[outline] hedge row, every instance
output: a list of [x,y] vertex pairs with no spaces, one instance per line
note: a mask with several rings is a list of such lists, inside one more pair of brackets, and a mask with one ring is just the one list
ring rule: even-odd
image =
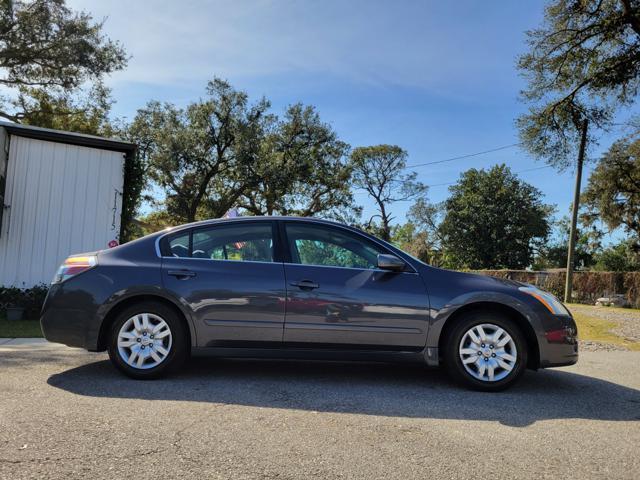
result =
[[14,287],[0,287],[0,314],[4,315],[7,307],[20,307],[24,309],[24,318],[33,319],[38,318],[48,290],[47,286],[43,284],[27,289],[22,289]]
[[[611,296],[615,294],[620,294],[624,295],[629,304],[635,308],[640,308],[640,272],[575,272],[573,282],[573,302],[577,303],[594,304],[598,298]],[[507,270],[481,270],[474,273],[510,279],[532,284],[552,293],[560,298],[563,298],[566,279],[566,271],[529,271]]]

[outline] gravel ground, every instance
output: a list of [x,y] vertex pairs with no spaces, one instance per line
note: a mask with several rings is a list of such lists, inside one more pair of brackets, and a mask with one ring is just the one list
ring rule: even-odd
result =
[[[633,310],[611,309],[613,308],[605,307],[582,305],[571,305],[569,309],[573,312],[599,318],[603,320],[617,323],[617,327],[613,328],[611,332],[629,341],[640,342],[640,312]],[[610,350],[627,350],[624,347],[615,345],[596,342],[585,342],[581,341],[580,343],[583,350],[589,351]]]
[[629,349],[623,346],[609,343],[597,342],[593,341],[579,340],[579,344],[580,352],[584,352],[589,351],[589,352],[612,351],[628,351]]
[[138,382],[124,378],[114,371],[103,354],[91,354],[61,346],[0,346],[0,479],[150,478],[281,479],[544,478],[638,478],[640,464],[640,352],[585,352],[576,366],[528,373],[516,387],[499,395],[466,391],[451,384],[442,372],[417,366],[267,361],[238,361],[194,360],[181,372],[166,380]]

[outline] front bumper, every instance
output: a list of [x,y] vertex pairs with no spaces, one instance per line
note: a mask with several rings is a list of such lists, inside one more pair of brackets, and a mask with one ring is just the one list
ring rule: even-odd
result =
[[542,368],[566,366],[576,364],[579,357],[577,341],[574,345],[556,344],[551,344],[546,347],[545,357],[540,359],[540,367]]
[[539,337],[540,353],[540,368],[566,366],[575,364],[578,360],[579,355],[578,334],[576,325],[574,319],[570,316],[562,315],[564,316],[553,316],[551,321],[547,321],[545,326],[544,333]]

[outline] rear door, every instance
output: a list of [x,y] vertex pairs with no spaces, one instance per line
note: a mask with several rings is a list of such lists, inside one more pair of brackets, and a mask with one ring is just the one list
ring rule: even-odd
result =
[[285,310],[285,285],[283,264],[274,260],[274,223],[270,221],[236,221],[182,231],[166,238],[161,248],[163,253],[162,274],[164,287],[191,307],[196,326],[199,346],[250,346],[256,342],[281,344],[282,340]]
[[291,262],[285,264],[287,287],[287,309],[284,338],[285,342],[311,344],[315,346],[401,350],[417,350],[423,348],[426,342],[429,314],[428,296],[422,279],[415,271],[394,272],[377,269],[377,254],[390,252],[365,237],[347,229],[317,223],[285,222],[284,235],[291,254]]

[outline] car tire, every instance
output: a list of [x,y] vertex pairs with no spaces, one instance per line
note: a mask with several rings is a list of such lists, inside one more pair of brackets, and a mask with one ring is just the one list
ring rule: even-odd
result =
[[511,318],[499,312],[479,311],[469,313],[460,318],[449,333],[445,343],[444,362],[449,373],[456,381],[471,389],[483,391],[501,391],[511,386],[521,378],[527,366],[527,343],[521,329]]
[[145,301],[128,307],[118,314],[111,326],[108,347],[108,353],[111,361],[118,370],[130,377],[136,379],[153,379],[161,377],[172,371],[176,370],[186,359],[189,355],[189,343],[184,323],[175,310],[159,302]]

